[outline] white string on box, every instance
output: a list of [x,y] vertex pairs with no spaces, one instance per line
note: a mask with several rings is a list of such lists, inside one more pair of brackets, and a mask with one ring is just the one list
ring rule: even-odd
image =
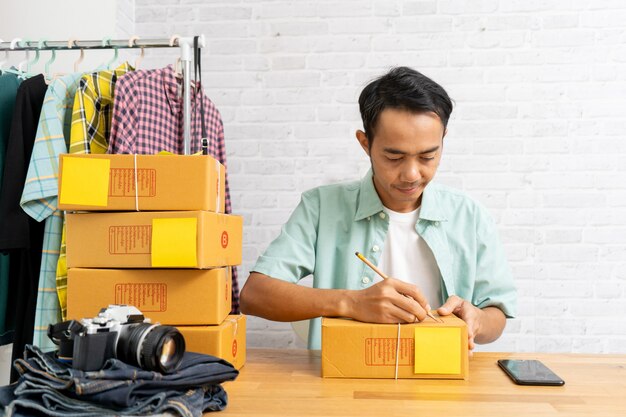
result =
[[138,177],[137,158],[137,154],[133,154],[134,156],[134,172],[135,192],[135,207],[136,211],[139,211],[138,202]]
[[401,326],[399,322],[398,324],[397,338],[396,349],[396,353],[395,372],[395,378],[393,379],[397,380],[398,378],[398,374],[399,356],[400,338],[401,332],[400,334]]

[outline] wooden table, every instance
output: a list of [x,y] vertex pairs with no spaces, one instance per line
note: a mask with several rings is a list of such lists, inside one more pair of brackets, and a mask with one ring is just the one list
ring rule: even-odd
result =
[[[247,361],[236,381],[223,384],[229,396],[228,408],[218,415],[239,416],[410,416],[415,417],[496,416],[500,417],[531,416],[591,416],[595,417],[626,416],[626,355],[532,354],[492,353],[475,353],[470,360],[469,381],[449,380],[326,379],[320,377],[320,351],[292,350],[272,350],[250,349]],[[496,360],[502,358],[539,359],[565,380],[565,387],[517,386],[496,365]]]

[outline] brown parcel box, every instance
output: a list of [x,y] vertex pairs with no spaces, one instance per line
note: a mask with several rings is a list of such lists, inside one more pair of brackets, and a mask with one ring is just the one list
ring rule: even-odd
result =
[[212,355],[229,361],[236,369],[240,369],[244,364],[246,360],[246,315],[229,315],[222,324],[215,326],[176,326],[185,338],[186,350],[196,352]]
[[[186,211],[184,212],[126,212],[104,213],[68,213],[66,219],[67,252],[66,257],[68,268],[84,267],[89,268],[149,268],[153,267],[178,268],[209,268],[240,264],[242,257],[242,236],[243,220],[240,216],[220,214],[206,211]],[[169,244],[175,236],[179,236],[185,226],[178,227],[179,223],[174,223],[173,229],[163,229],[153,230],[154,219],[175,219],[172,221],[189,223],[187,219],[194,219],[186,240],[187,246],[180,244]],[[173,258],[153,258],[158,254],[153,251],[155,239],[159,239],[161,251],[159,256],[168,256],[181,250],[185,259]],[[192,225],[195,221],[195,231]]]
[[[209,155],[135,155],[119,154],[102,154],[74,155],[62,154],[60,158],[59,189],[59,209],[64,210],[90,211],[175,210],[204,210],[223,213],[225,206],[225,167]],[[93,168],[93,164],[109,164],[108,170]],[[93,188],[95,178],[100,178],[102,186]],[[89,180],[86,184],[81,184],[81,179],[86,176]]]
[[67,292],[68,320],[95,317],[101,308],[113,304],[127,304],[136,306],[143,314],[154,322],[170,325],[197,325],[220,324],[231,310],[231,277],[230,268],[219,268],[207,270],[187,269],[172,270],[168,269],[89,269],[75,268],[68,270],[68,285]]
[[[370,324],[347,319],[322,318],[322,377],[368,378],[395,378],[398,324]],[[442,324],[429,319],[419,323],[400,325],[400,339],[398,369],[398,378],[468,379],[468,361],[467,328],[465,322],[455,316],[444,316]]]

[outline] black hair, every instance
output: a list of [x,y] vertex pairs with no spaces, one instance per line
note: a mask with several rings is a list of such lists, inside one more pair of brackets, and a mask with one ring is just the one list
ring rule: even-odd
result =
[[445,130],[453,107],[452,101],[442,86],[414,69],[407,67],[396,67],[368,84],[361,93],[359,99],[359,106],[366,136],[371,148],[379,115],[387,108],[401,109],[416,113],[433,112],[440,118]]

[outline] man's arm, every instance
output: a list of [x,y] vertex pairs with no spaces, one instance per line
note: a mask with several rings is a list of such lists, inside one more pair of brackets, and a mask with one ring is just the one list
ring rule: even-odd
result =
[[[310,288],[270,277],[253,271],[248,278],[240,294],[240,306],[242,313],[257,316],[276,321],[298,321],[322,316],[333,317],[350,317],[364,322],[381,323],[405,323],[424,320],[426,301],[416,286],[393,279],[389,279],[362,290],[326,289]],[[412,299],[404,295],[410,295]]]
[[457,296],[452,296],[436,311],[443,316],[454,313],[466,322],[468,330],[468,349],[474,349],[474,343],[484,344],[492,342],[499,338],[503,331],[506,324],[506,317],[502,311],[496,307],[486,307],[482,309],[474,306],[469,302]]

